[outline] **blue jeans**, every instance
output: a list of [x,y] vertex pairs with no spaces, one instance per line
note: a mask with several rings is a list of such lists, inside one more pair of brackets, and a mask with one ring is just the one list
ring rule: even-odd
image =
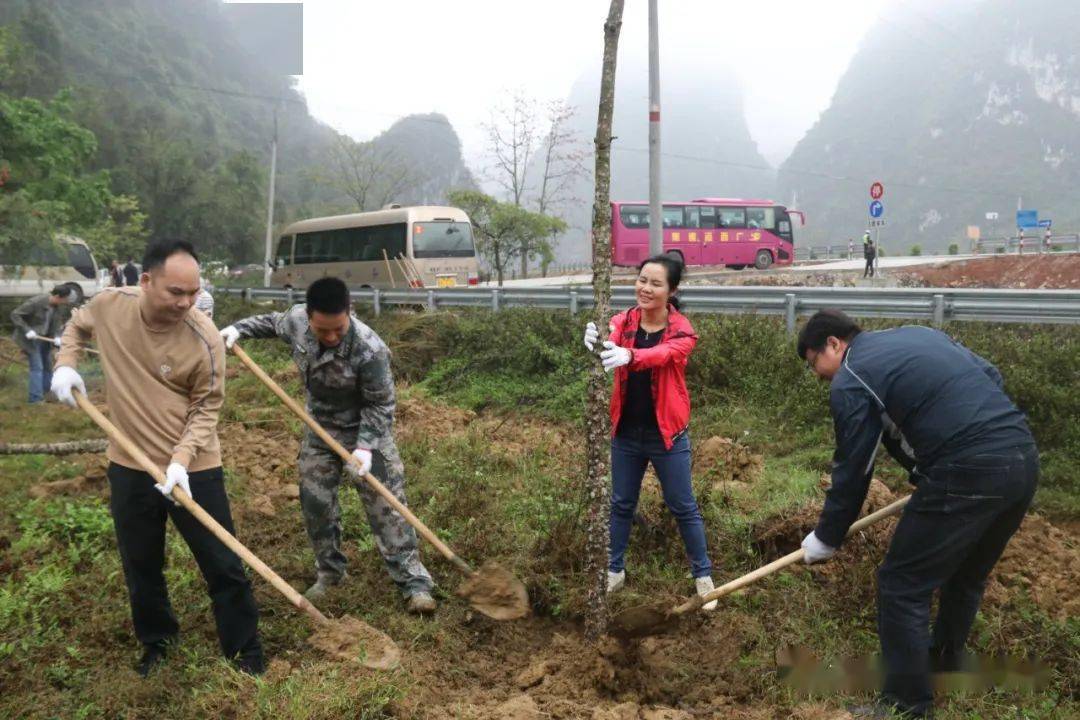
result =
[[[878,577],[878,627],[886,673],[883,691],[884,700],[917,717],[930,714],[933,702],[931,670],[954,671],[961,669],[965,644],[979,607],[988,576],[1021,522],[1034,496],[1039,472],[1038,452],[1034,445],[983,453],[934,466],[920,473],[918,485],[898,524]],[[940,594],[938,613],[931,632],[930,628],[931,600],[936,589]]]
[[29,403],[35,403],[42,402],[51,385],[52,375],[52,367],[51,358],[52,344],[34,340],[35,346],[32,351],[26,352],[29,362]]
[[657,430],[626,429],[613,438],[611,455],[612,481],[609,569],[613,572],[620,572],[625,568],[624,558],[639,498],[642,481],[647,465],[651,462],[659,478],[664,500],[677,522],[695,578],[709,576],[711,572],[702,517],[691,487],[691,448],[688,434],[684,433],[675,440],[671,450],[666,450]]

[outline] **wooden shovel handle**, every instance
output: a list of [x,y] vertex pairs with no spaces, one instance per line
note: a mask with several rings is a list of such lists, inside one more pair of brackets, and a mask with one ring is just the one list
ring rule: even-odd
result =
[[[262,382],[328,446],[347,463],[356,464],[356,459],[316,421],[263,370],[239,345],[234,343],[231,350],[248,368]],[[470,577],[476,572],[450,548],[437,537],[433,532],[370,473],[363,473],[364,480],[416,529],[421,536],[430,543],[462,572]]]
[[[54,343],[55,338],[51,337],[42,336],[38,335],[34,339],[44,342]],[[92,354],[101,354],[98,350],[91,348],[85,347],[87,348],[81,348],[86,352]]]
[[[295,606],[321,624],[329,623],[328,619],[306,599],[240,542],[179,487],[174,487],[171,496],[207,528],[224,544],[232,550],[254,570],[278,590]],[[76,390],[72,392],[78,404],[94,421],[99,427],[160,484],[166,483],[165,474],[120,430],[97,409],[84,394]]]
[[[698,608],[706,603],[734,592],[780,570],[803,560],[806,552],[801,548],[770,563],[731,581],[702,596],[696,596],[673,609],[673,614],[680,615]],[[899,513],[912,497],[908,495],[858,520],[851,525],[845,537],[849,536],[886,518]]]

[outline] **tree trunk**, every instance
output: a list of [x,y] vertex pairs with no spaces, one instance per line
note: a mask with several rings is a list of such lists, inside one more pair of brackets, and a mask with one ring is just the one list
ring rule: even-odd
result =
[[503,266],[501,258],[500,248],[497,242],[494,247],[494,255],[495,267],[497,275],[497,283],[498,287],[503,287]]
[[529,243],[523,243],[521,249],[521,278],[527,278],[528,274],[528,257]]
[[[595,639],[606,633],[608,617],[606,598],[606,573],[609,547],[610,479],[610,419],[608,410],[610,382],[598,361],[590,367],[586,412],[587,465],[586,552],[585,568],[588,586],[585,626],[586,638]],[[604,48],[597,129],[595,139],[595,189],[592,224],[592,255],[594,302],[593,320],[603,336],[609,323],[611,290],[610,205],[610,153],[617,52],[624,0],[611,0],[608,17],[604,25]]]
[[107,446],[107,439],[93,439],[89,440],[49,443],[28,443],[24,444],[0,443],[0,455],[21,454],[42,454],[59,455],[83,453],[93,453],[104,452]]

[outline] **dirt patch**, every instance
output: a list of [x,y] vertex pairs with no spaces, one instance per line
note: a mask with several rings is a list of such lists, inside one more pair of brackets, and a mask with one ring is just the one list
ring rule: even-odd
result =
[[987,604],[1004,605],[1014,593],[1028,594],[1034,603],[1052,617],[1062,621],[1080,616],[1080,542],[1038,515],[1029,514],[1016,534],[1010,541],[992,575],[986,593]]
[[299,450],[299,442],[291,432],[273,432],[259,428],[245,427],[239,423],[230,423],[219,426],[219,435],[225,467],[247,479],[249,489],[256,495],[292,497],[296,486],[295,463]]
[[692,470],[695,475],[701,475],[718,489],[730,483],[736,483],[743,486],[756,482],[760,477],[764,464],[762,456],[756,454],[747,446],[722,436],[713,436],[695,447]]
[[447,405],[421,396],[416,393],[399,393],[395,416],[395,438],[400,442],[406,442],[412,438],[440,438],[460,432],[476,419],[476,414],[472,411]]
[[528,616],[530,609],[528,594],[523,584],[509,571],[493,562],[489,562],[461,584],[456,591],[459,596],[467,599],[474,608],[491,618],[497,620],[517,620]]
[[385,634],[353,616],[346,616],[338,619],[331,619],[329,623],[320,626],[308,640],[311,645],[333,657],[347,661],[358,661],[367,668],[379,670],[390,670],[400,665],[401,653],[397,645]]
[[106,474],[108,461],[104,454],[84,454],[75,457],[74,461],[82,465],[82,474],[74,478],[61,480],[38,483],[30,486],[28,493],[32,499],[62,496],[73,496],[88,493],[108,494],[108,486]]
[[914,268],[898,275],[900,284],[911,286],[957,288],[968,287],[1030,289],[1053,288],[1080,288],[1080,255],[1012,256],[987,257]]

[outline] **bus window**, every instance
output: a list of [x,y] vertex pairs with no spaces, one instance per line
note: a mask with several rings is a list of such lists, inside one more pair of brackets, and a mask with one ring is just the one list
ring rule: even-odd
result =
[[709,229],[717,227],[717,215],[715,207],[707,206],[702,206],[700,209],[700,227],[703,228]]
[[685,209],[685,227],[689,228],[696,229],[701,227],[701,216],[700,212],[701,208],[697,206],[687,206]]
[[683,212],[683,206],[672,206],[664,205],[662,212],[662,220],[664,228],[676,228],[683,227],[684,223]]
[[373,226],[363,228],[359,228],[355,231],[364,233],[364,247],[362,254],[362,260],[383,260],[383,252],[385,251],[386,257],[392,259],[406,254],[406,240],[407,226],[403,223],[387,225]]
[[724,207],[718,208],[719,214],[719,227],[726,228],[742,228],[746,227],[746,212],[744,208],[736,208]]
[[292,257],[293,236],[283,236],[279,239],[276,256],[276,266],[281,267],[291,263]]
[[649,210],[647,206],[637,205],[624,205],[620,207],[620,217],[624,226],[630,229],[649,228]]
[[792,228],[789,215],[785,212],[781,212],[779,216],[778,225],[778,234],[781,238],[790,242],[793,242]]
[[747,209],[747,227],[754,229],[773,229],[775,226],[775,212],[773,207],[753,207]]
[[433,221],[429,222],[415,222],[413,228],[413,258],[458,257],[473,257],[475,253],[473,246],[471,228],[469,223],[442,221]]

